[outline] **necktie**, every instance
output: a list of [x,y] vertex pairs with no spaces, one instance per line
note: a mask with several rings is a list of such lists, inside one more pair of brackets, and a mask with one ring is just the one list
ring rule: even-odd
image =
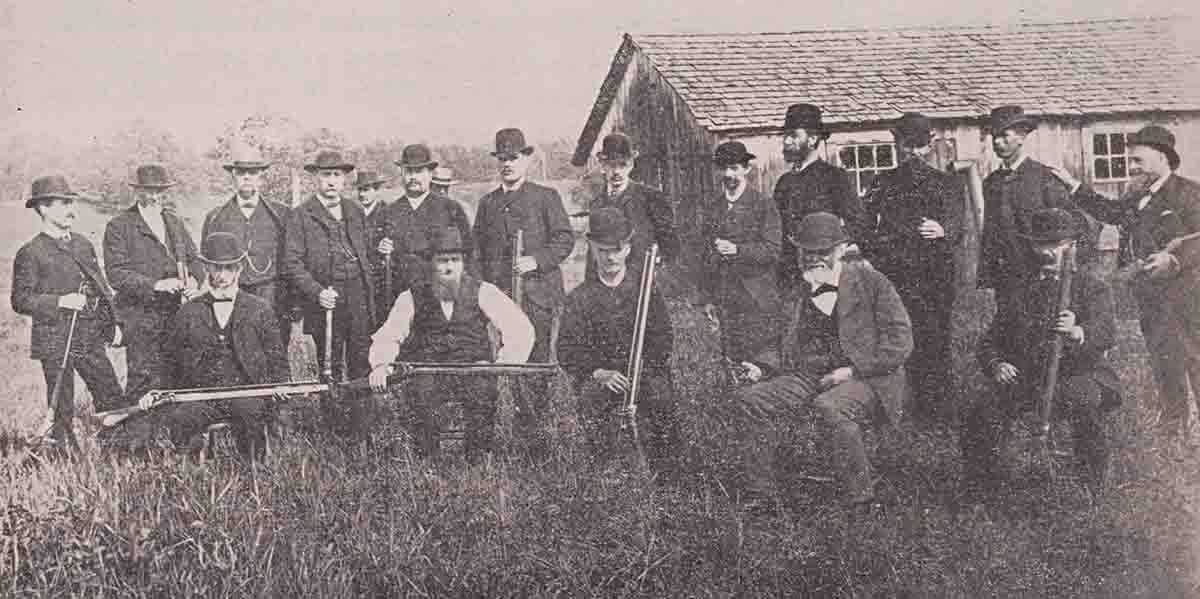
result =
[[827,293],[837,293],[838,287],[833,285],[827,284],[820,284],[813,293],[814,296],[821,295]]

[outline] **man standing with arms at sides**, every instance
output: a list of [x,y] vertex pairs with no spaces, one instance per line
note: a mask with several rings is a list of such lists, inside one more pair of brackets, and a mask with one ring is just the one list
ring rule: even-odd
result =
[[[370,266],[365,214],[357,201],[343,199],[341,195],[348,174],[355,168],[336,151],[322,151],[304,169],[316,177],[317,193],[293,211],[286,238],[284,273],[304,311],[304,331],[315,339],[319,368],[325,371],[326,312],[332,309],[333,325],[331,371],[334,381],[366,377],[370,370],[369,360],[370,336],[375,329],[374,283]],[[337,435],[350,442],[361,440],[367,432],[367,407],[356,398],[348,397],[348,407],[329,405],[326,411]]]
[[[862,240],[869,226],[858,195],[846,171],[821,159],[819,153],[820,144],[829,138],[830,132],[823,126],[821,109],[813,104],[799,103],[789,107],[784,118],[783,159],[792,165],[792,169],[780,177],[774,189],[774,200],[782,221],[784,230],[791,230],[808,214],[821,211],[834,214],[842,219],[853,243]],[[779,286],[786,290],[800,283],[795,249],[786,243],[779,264]]]
[[[115,331],[112,304],[114,293],[101,271],[94,247],[86,237],[70,232],[76,216],[74,202],[77,197],[63,176],[46,176],[33,180],[31,196],[24,205],[36,211],[42,222],[42,231],[18,250],[14,258],[11,302],[14,312],[32,317],[30,357],[41,362],[47,389],[48,405],[54,406],[53,391],[57,377],[63,377],[53,425],[49,433],[49,441],[56,443],[72,437],[74,408],[74,372],[78,371],[92,395],[96,412],[124,407],[123,393],[106,351]],[[70,338],[70,359],[65,374],[60,372]],[[75,318],[74,331],[70,330],[73,314]]]
[[386,319],[390,304],[389,289],[391,284],[387,280],[386,261],[389,257],[381,252],[382,242],[387,236],[387,208],[382,200],[382,188],[386,181],[373,171],[357,171],[355,184],[358,200],[364,211],[366,222],[366,242],[369,249],[370,261],[375,287],[376,322],[382,322]]
[[166,168],[160,165],[144,165],[137,168],[135,181],[130,183],[137,197],[136,204],[115,217],[107,224],[103,243],[106,273],[117,296],[115,305],[124,329],[128,369],[126,391],[129,398],[141,398],[147,391],[174,387],[169,366],[168,325],[183,301],[196,297],[200,292],[196,277],[202,277],[204,272],[193,241],[183,222],[173,211],[164,209],[168,189],[175,185]]
[[[652,244],[657,243],[662,261],[669,263],[679,252],[679,241],[675,228],[673,207],[665,194],[631,179],[630,175],[638,155],[629,137],[621,133],[613,133],[603,137],[601,150],[597,155],[604,177],[604,186],[595,193],[588,210],[595,212],[607,207],[617,207],[633,225],[632,249],[627,261],[633,270],[640,270],[643,262],[642,257]],[[585,280],[594,280],[596,273],[596,265],[593,260],[587,260]]]
[[962,237],[961,217],[965,202],[962,187],[952,176],[928,165],[932,137],[929,119],[918,113],[905,113],[892,129],[899,158],[899,166],[877,176],[863,198],[869,223],[875,224],[862,240],[864,256],[893,283],[910,316],[915,348],[907,363],[909,380],[914,392],[912,411],[918,422],[949,421],[954,412],[946,394],[950,387],[950,328],[956,281],[953,250]]
[[234,148],[230,162],[223,166],[233,177],[235,192],[229,201],[215,208],[206,215],[202,227],[202,241],[217,232],[228,232],[239,238],[248,251],[244,269],[239,278],[240,289],[266,300],[272,307],[277,318],[284,347],[288,345],[292,329],[291,306],[288,290],[281,273],[285,247],[284,236],[291,213],[290,207],[264,197],[261,193],[263,178],[270,165],[263,157],[259,148],[246,145],[239,145]]
[[776,278],[781,239],[780,217],[773,202],[749,187],[747,179],[754,157],[739,141],[728,141],[718,146],[714,153],[714,163],[721,181],[722,193],[706,207],[702,228],[705,256],[698,285],[699,301],[709,322],[719,327],[723,357],[734,365],[747,360],[756,353],[770,332],[779,300]]
[[[573,251],[574,234],[557,190],[528,181],[527,174],[533,150],[520,129],[508,128],[496,132],[494,154],[498,161],[501,186],[483,197],[479,203],[474,228],[482,278],[511,296],[513,274],[523,278],[524,296],[519,303],[532,322],[535,330],[535,342],[530,359],[534,362],[547,362],[550,357],[552,325],[563,302],[565,291],[560,265]],[[516,410],[514,433],[527,440],[532,458],[542,459],[548,449],[547,439],[539,424],[548,404],[548,381],[524,376],[517,384],[514,399]],[[523,255],[513,256],[512,247],[518,231],[523,232]]]

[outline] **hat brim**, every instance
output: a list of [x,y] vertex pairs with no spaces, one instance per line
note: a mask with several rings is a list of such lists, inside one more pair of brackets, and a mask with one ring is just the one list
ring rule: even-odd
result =
[[225,266],[238,264],[242,262],[246,259],[248,252],[247,252],[235,259],[215,259],[209,258],[201,254],[197,256],[203,263],[219,266]]
[[156,183],[150,184],[131,181],[127,184],[134,188],[157,189],[166,189],[178,185],[178,182],[173,181],[161,183]]
[[269,169],[272,163],[231,163],[223,165],[223,167],[226,171],[243,170],[255,170],[260,171]]
[[81,196],[74,194],[45,194],[28,198],[25,203],[25,208],[32,208],[40,203],[56,200],[64,200],[73,201],[81,199]]
[[425,259],[431,259],[438,254],[459,254],[465,257],[470,254],[466,248],[425,248],[416,252],[417,255]]
[[309,173],[315,173],[321,170],[340,170],[346,173],[352,172],[355,168],[355,166],[350,164],[328,165],[321,165],[309,164],[304,167],[304,170]]
[[823,251],[831,249],[839,244],[846,243],[850,241],[848,237],[844,237],[831,242],[826,240],[804,240],[788,234],[787,240],[797,248],[809,251]]
[[1024,116],[997,124],[992,122],[987,129],[994,135],[998,132],[1002,132],[1008,129],[1024,129],[1028,131],[1032,131],[1038,129],[1038,121],[1032,117]]
[[459,181],[454,179],[448,180],[443,180],[433,179],[430,184],[449,186],[454,185],[459,183]]
[[366,188],[377,187],[381,187],[387,183],[391,181],[391,178],[384,178],[368,182],[362,183],[356,183],[354,188],[361,190]]
[[747,153],[736,158],[722,157],[713,159],[713,163],[719,166],[727,166],[739,164],[744,164],[756,159],[758,157],[751,153]]
[[599,152],[595,155],[597,159],[603,161],[632,160],[636,158],[638,152],[634,152],[627,154],[610,154],[603,152]]
[[414,164],[408,163],[404,163],[400,161],[394,161],[394,164],[402,168],[411,168],[415,169],[420,168],[431,168],[429,169],[437,168],[440,162],[431,160],[427,162]]
[[534,149],[531,145],[517,151],[494,151],[490,153],[493,157],[499,158],[503,158],[507,157],[511,158],[515,157],[519,154],[525,155],[529,155],[533,153]]

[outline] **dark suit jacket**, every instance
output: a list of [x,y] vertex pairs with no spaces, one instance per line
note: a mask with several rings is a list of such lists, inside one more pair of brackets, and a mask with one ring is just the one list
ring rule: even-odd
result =
[[[852,258],[844,263],[838,284],[838,296],[835,310],[838,321],[838,335],[843,353],[852,362],[855,378],[867,382],[877,394],[887,416],[893,423],[898,423],[906,386],[906,374],[903,366],[913,349],[911,325],[908,314],[896,290],[887,278],[864,261]],[[800,355],[801,342],[810,336],[807,331],[816,325],[818,310],[812,302],[809,284],[797,286],[783,313],[782,334],[777,343],[754,361],[782,374],[799,371],[808,356]]]
[[[263,384],[289,381],[289,364],[275,313],[267,301],[250,293],[238,292],[229,321],[229,328],[237,361],[251,384]],[[214,361],[205,353],[218,329],[212,309],[212,297],[204,295],[182,306],[173,319],[171,326],[171,348],[175,379],[180,388],[211,386],[214,378],[206,370]]]
[[[261,280],[252,282],[249,267],[242,273],[242,286],[272,279],[277,282],[275,310],[282,316],[290,310],[291,303],[285,284],[280,284],[282,277],[282,266],[285,256],[286,245],[285,241],[286,229],[291,213],[289,206],[271,200],[260,196],[259,208],[263,209],[273,226],[276,242],[275,250],[271,253],[248,242],[248,255],[251,265],[257,269],[263,269],[270,264],[269,272],[253,277]],[[244,216],[238,204],[236,193],[226,202],[207,213],[202,226],[201,243],[213,232],[222,231],[235,232],[226,224],[232,222],[244,222]],[[263,233],[249,230],[246,241],[252,241]]]
[[[794,234],[793,228],[808,214],[821,211],[837,215],[844,221],[847,234],[856,242],[863,239],[871,225],[848,173],[843,169],[823,160],[817,160],[800,171],[790,170],[781,175],[775,185],[773,197],[781,218],[784,235]],[[802,283],[794,246],[785,243],[780,254],[779,271],[779,285],[785,289]]]
[[415,212],[406,196],[401,196],[390,204],[376,210],[384,210],[381,216],[384,222],[385,236],[391,239],[395,245],[392,255],[392,289],[384,313],[390,312],[390,308],[400,294],[419,282],[427,280],[429,261],[420,255],[428,246],[429,232],[439,227],[453,226],[460,231],[466,251],[467,271],[472,272],[476,269],[470,264],[474,257],[475,242],[468,217],[459,203],[443,195],[430,193]]
[[73,344],[84,346],[94,343],[107,343],[112,340],[114,329],[112,306],[114,293],[101,271],[93,244],[81,234],[72,234],[67,249],[43,232],[21,247],[14,258],[11,303],[15,312],[33,317],[30,354],[33,359],[61,359],[72,311],[59,309],[58,301],[61,296],[79,291],[81,282],[86,278],[97,300],[94,309],[81,311]]
[[176,260],[181,260],[187,265],[189,274],[199,282],[204,281],[205,271],[191,236],[180,218],[171,212],[163,211],[167,240],[160,242],[143,219],[136,204],[109,221],[105,233],[103,245],[105,267],[108,278],[117,295],[115,302],[119,320],[126,325],[126,333],[131,337],[141,334],[147,327],[158,329],[164,315],[174,314],[180,303],[178,294],[158,293],[153,288],[156,281],[178,277]]
[[[723,194],[710,201],[704,210],[704,217],[701,227],[704,253],[703,271],[698,284],[700,304],[720,303],[723,296],[739,295],[752,300],[759,310],[770,311],[778,308],[779,296],[776,281],[776,267],[780,252],[782,238],[780,216],[773,200],[748,187],[730,209]],[[714,243],[717,238],[727,239],[738,246],[737,254],[724,258],[715,250]]]
[[565,294],[560,264],[573,252],[575,237],[557,190],[527,181],[519,189],[506,194],[501,187],[486,195],[480,200],[475,219],[474,234],[479,257],[479,266],[483,279],[495,285],[511,296],[512,263],[511,246],[517,230],[523,230],[524,254],[535,257],[538,268],[524,276],[524,297],[526,301],[545,309],[556,308],[562,304]]
[[[640,270],[646,252],[654,242],[659,245],[659,254],[665,263],[673,260],[679,253],[679,239],[675,226],[674,210],[666,194],[636,181],[630,181],[623,192],[615,198],[608,198],[604,182],[590,190],[592,199],[589,209],[592,213],[606,207],[618,207],[633,224],[632,249],[627,262],[631,267]],[[587,281],[595,278],[595,264],[590,258],[586,263]]]
[[347,227],[353,251],[362,268],[366,305],[361,307],[373,322],[376,316],[375,299],[376,295],[367,242],[365,213],[357,201],[341,199],[343,221],[339,223],[333,219],[317,197],[313,196],[292,212],[286,236],[286,246],[283,273],[293,291],[295,300],[301,304],[305,321],[304,331],[310,334],[324,324],[324,312],[319,303],[318,296],[321,291],[333,283],[332,247],[331,240],[338,235],[335,226]]

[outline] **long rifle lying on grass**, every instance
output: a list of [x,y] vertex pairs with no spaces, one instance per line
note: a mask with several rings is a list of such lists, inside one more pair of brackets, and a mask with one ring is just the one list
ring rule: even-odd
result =
[[[1064,342],[1062,334],[1054,333],[1051,350],[1037,404],[1037,427],[1032,433],[1037,441],[1037,445],[1044,449],[1048,448],[1050,441],[1051,417],[1052,405],[1056,389]],[[1072,281],[1075,269],[1075,251],[1076,245],[1073,240],[1064,250],[1059,258],[1058,273],[1058,295],[1051,319],[1056,320],[1061,311],[1070,310]]]
[[637,422],[637,403],[642,371],[646,328],[648,322],[658,245],[654,243],[645,254],[641,277],[634,329],[625,375],[628,380],[629,387],[624,399],[621,429],[628,431],[636,446],[639,441]]

